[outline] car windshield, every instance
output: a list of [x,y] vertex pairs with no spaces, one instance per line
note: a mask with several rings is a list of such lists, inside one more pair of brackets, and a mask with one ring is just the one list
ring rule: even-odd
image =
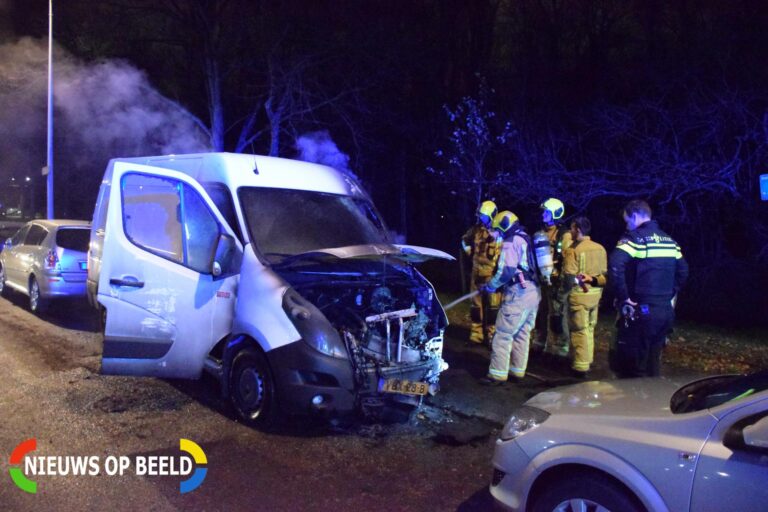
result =
[[388,243],[386,232],[375,210],[368,200],[349,196],[309,191],[252,187],[239,189],[238,194],[251,239],[270,262],[275,263],[287,257],[323,249],[360,245]]
[[670,405],[671,411],[676,414],[692,412],[712,408],[730,401],[737,400],[768,389],[768,369],[748,375],[727,375],[711,377],[690,383],[677,390],[672,397]]
[[72,250],[82,252],[87,252],[89,244],[90,230],[86,228],[61,228],[57,231],[56,238],[56,245],[64,249]]

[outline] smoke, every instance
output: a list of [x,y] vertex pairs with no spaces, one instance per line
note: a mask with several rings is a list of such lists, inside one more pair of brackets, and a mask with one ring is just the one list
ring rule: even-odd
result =
[[[152,88],[145,74],[123,61],[81,62],[59,47],[54,48],[54,168],[56,172],[57,216],[61,216],[58,204],[67,206],[64,210],[87,218],[92,211],[93,200],[108,158],[177,153],[209,151],[209,139],[198,120],[174,102],[164,97]],[[31,175],[41,182],[40,171],[46,160],[47,96],[48,50],[46,40],[24,38],[16,42],[0,45],[0,185],[13,176]],[[76,198],[69,198],[72,194],[65,185],[81,186]]]
[[305,134],[298,137],[296,143],[296,147],[299,153],[299,159],[310,162],[326,165],[334,168],[357,179],[357,177],[349,166],[350,157],[344,153],[340,151],[327,130],[322,130]]

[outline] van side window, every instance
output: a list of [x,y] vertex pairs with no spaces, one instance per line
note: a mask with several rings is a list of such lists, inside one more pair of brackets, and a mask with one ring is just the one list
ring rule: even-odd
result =
[[224,183],[212,182],[206,182],[201,184],[209,196],[231,228],[234,233],[239,240],[244,243],[235,211],[231,193]]
[[180,183],[174,180],[135,174],[126,174],[122,180],[123,210],[123,219],[126,236],[135,244],[149,251],[176,262],[183,263],[182,230],[180,215]]
[[40,246],[47,236],[49,232],[44,228],[36,224],[32,224],[26,236],[24,241],[24,245],[33,246]]
[[199,273],[210,273],[219,234],[219,225],[212,213],[210,212],[202,199],[196,191],[187,185],[184,185],[183,191],[184,233],[187,258],[186,265]]
[[153,253],[181,264],[201,273],[210,273],[220,231],[218,222],[198,193],[191,187],[176,180],[132,173],[128,173],[122,178],[123,210],[125,233],[131,242]]

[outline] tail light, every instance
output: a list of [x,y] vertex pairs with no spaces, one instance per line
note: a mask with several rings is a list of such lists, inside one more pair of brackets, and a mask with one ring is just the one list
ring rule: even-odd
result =
[[48,254],[45,260],[46,266],[46,268],[51,269],[55,269],[59,261],[58,257],[55,251],[51,250]]

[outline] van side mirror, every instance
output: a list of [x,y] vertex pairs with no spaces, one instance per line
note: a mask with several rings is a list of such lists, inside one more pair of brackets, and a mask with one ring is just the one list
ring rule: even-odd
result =
[[741,421],[731,427],[726,433],[723,441],[725,446],[735,450],[739,450],[768,455],[768,415],[756,420],[754,416],[746,423]]
[[234,238],[226,234],[220,234],[218,239],[214,256],[211,266],[211,273],[215,278],[223,275],[230,275],[239,272],[239,260],[237,248]]

